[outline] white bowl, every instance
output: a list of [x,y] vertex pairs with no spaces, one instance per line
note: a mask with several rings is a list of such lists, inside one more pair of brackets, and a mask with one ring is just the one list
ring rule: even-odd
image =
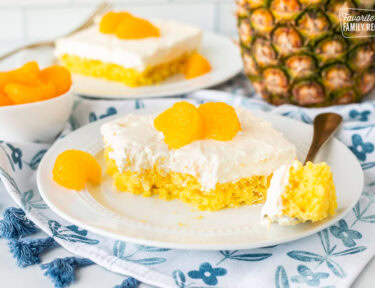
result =
[[0,106],[0,140],[21,142],[30,141],[46,142],[51,141],[56,137],[63,128],[72,111],[74,98],[72,86],[69,91],[59,96],[47,100],[25,104],[6,106]]

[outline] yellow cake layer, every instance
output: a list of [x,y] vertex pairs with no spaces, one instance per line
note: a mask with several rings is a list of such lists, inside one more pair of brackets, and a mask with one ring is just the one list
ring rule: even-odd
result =
[[156,195],[161,199],[165,200],[178,199],[191,204],[201,210],[208,210],[213,211],[222,209],[228,207],[237,207],[243,205],[250,205],[260,203],[264,203],[266,196],[266,192],[269,185],[270,176],[255,176],[248,178],[243,178],[236,182],[230,183],[218,183],[215,189],[207,191],[203,191],[197,179],[191,175],[174,172],[165,172],[156,167],[138,172],[126,171],[120,173],[115,162],[108,157],[109,150],[107,147],[105,155],[107,166],[107,173],[111,175],[114,180],[114,184],[118,191],[130,192],[134,194],[139,194],[145,197]]
[[316,222],[322,220],[330,215],[334,215],[337,207],[335,188],[331,171],[329,166],[325,163],[314,164],[309,161],[304,167],[301,162],[297,166],[292,166],[289,171],[289,182],[282,197],[283,199],[283,214],[293,218],[297,218],[303,222],[308,221]]
[[122,83],[132,87],[155,84],[160,82],[172,75],[181,72],[184,64],[190,54],[185,54],[170,62],[147,68],[141,72],[132,68],[125,68],[117,64],[107,63],[97,60],[88,59],[73,55],[65,54],[59,57],[60,62],[73,73],[92,77],[101,78]]

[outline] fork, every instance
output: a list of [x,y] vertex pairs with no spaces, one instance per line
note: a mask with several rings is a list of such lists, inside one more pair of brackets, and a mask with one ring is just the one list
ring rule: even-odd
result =
[[[84,23],[83,23],[78,27],[72,31],[64,35],[64,37],[69,36],[80,31],[89,27],[94,24],[95,17],[101,14],[110,9],[112,5],[106,2],[102,2],[95,10],[86,20]],[[56,41],[52,40],[48,40],[50,41],[42,41],[22,46],[8,52],[0,57],[0,61],[1,61],[15,54],[24,50],[47,46],[54,47]]]
[[312,161],[319,150],[336,131],[340,125],[343,119],[341,116],[335,113],[324,113],[318,115],[314,120],[313,126],[314,128],[313,139],[304,164],[305,164],[309,161]]

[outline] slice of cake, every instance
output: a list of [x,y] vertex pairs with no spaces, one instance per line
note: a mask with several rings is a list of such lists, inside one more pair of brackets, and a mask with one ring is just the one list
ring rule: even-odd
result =
[[335,188],[331,171],[329,166],[325,163],[314,164],[309,161],[304,167],[300,161],[295,161],[290,165],[283,165],[274,172],[267,194],[267,199],[261,213],[262,221],[266,223],[277,223],[283,225],[292,225],[303,222],[309,221],[314,222],[319,221],[331,215],[334,215],[337,207]]
[[199,49],[201,41],[201,30],[192,26],[171,21],[161,20],[147,20],[139,18],[125,12],[109,12],[95,25],[70,36],[56,40],[55,54],[61,63],[73,73],[120,82],[132,87],[157,83],[176,73],[181,72],[186,59],[192,54]]
[[105,154],[107,165],[107,172],[113,177],[116,188],[121,191],[148,196],[156,194],[162,199],[168,200],[176,198],[192,204],[202,210],[214,210],[264,202],[271,177],[274,171],[283,165],[290,165],[296,157],[296,148],[266,121],[253,116],[249,110],[232,107],[223,103],[205,103],[198,108],[188,102],[179,102],[159,115],[128,115],[105,124],[101,128],[105,146]]

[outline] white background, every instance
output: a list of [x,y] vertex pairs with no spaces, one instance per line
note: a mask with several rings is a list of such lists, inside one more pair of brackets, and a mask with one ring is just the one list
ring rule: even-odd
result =
[[[22,44],[44,39],[52,39],[72,30],[80,24],[102,0],[0,0],[0,54],[1,54],[12,48]],[[236,35],[236,21],[234,16],[235,8],[234,0],[114,0],[115,7],[127,10],[141,17],[163,18],[174,19],[199,26],[203,29],[232,35]]]

